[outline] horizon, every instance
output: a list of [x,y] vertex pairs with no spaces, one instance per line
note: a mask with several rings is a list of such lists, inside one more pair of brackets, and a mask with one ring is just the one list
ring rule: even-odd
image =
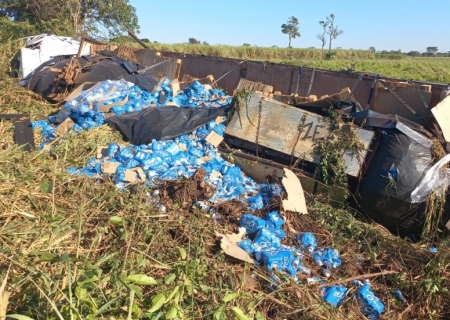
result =
[[[257,1],[253,0],[244,1],[228,0],[227,2],[198,0],[194,3],[176,0],[170,2],[170,9],[165,5],[146,0],[130,0],[130,4],[136,8],[140,30],[137,37],[165,44],[176,44],[187,43],[189,38],[207,42],[211,45],[241,46],[245,43],[259,47],[276,47],[283,48],[288,46],[288,36],[281,33],[281,26],[291,16],[298,18],[301,37],[292,39],[292,47],[302,49],[321,49],[321,44],[315,35],[322,30],[319,22],[333,12],[336,17],[335,23],[345,32],[332,42],[332,49],[357,50],[367,50],[371,47],[375,47],[376,51],[395,51],[400,50],[403,54],[411,51],[426,52],[426,47],[438,47],[438,52],[445,53],[450,52],[450,46],[445,36],[447,30],[446,13],[450,11],[450,1],[436,0],[431,4],[415,1],[394,1],[381,0],[374,4],[365,3],[355,0],[344,0],[337,3],[331,0],[324,0],[313,3],[299,1],[287,0],[273,10],[273,3],[266,0]],[[158,26],[156,33],[154,26]],[[328,42],[324,47],[328,49]]]

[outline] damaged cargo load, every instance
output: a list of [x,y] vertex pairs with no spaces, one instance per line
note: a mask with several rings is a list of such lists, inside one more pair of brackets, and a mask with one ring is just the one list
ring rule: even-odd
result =
[[[279,180],[288,168],[298,177],[307,196],[325,195],[333,204],[344,199],[364,215],[400,235],[421,234],[431,195],[446,196],[446,188],[450,179],[445,165],[449,132],[447,124],[449,116],[448,101],[442,94],[448,87],[443,84],[408,81],[370,74],[331,71],[278,64],[162,52],[125,46],[114,47],[91,39],[83,39],[74,56],[53,56],[21,80],[19,84],[62,106],[58,114],[49,118],[49,122],[31,123],[35,128],[42,127],[45,143],[39,147],[47,151],[55,139],[70,130],[79,131],[106,124],[120,131],[125,139],[137,147],[120,155],[113,152],[119,162],[130,156],[127,170],[134,170],[131,164],[138,165],[142,159],[133,159],[139,153],[149,163],[146,154],[156,152],[151,148],[173,147],[174,154],[160,153],[157,170],[129,173],[135,180],[148,183],[150,179],[175,179],[177,175],[192,176],[194,170],[215,158],[219,167],[225,165],[218,157],[217,148],[224,159],[233,159],[237,174],[206,167],[208,181],[220,189],[222,180],[231,178],[219,199],[249,199],[250,191],[257,191],[254,184],[239,178],[237,184],[231,184],[232,177],[240,177],[241,170],[260,184]],[[91,176],[103,173],[102,164],[95,159],[88,167],[76,172]],[[325,165],[332,175],[342,172],[345,176],[339,184],[324,178]],[[340,135],[346,130],[353,139],[347,144],[337,143],[347,139]],[[257,207],[267,204],[266,196],[261,196]],[[326,152],[339,154],[339,159],[329,159]],[[182,169],[182,164],[195,163],[189,170]],[[115,177],[126,177],[114,167]],[[335,141],[336,149],[323,141]],[[339,161],[339,169],[333,161]]]

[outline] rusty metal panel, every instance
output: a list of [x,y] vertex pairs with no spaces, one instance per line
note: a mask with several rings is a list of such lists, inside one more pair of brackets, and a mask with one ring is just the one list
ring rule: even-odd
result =
[[[328,130],[323,117],[283,103],[262,96],[256,93],[252,93],[246,107],[238,113],[234,115],[226,130],[226,134],[239,139],[256,147],[256,139],[258,128],[258,119],[260,118],[258,145],[289,155],[293,152],[294,157],[303,159],[318,164],[320,159],[314,151],[316,141],[328,135]],[[345,155],[344,159],[347,165],[346,173],[353,176],[357,177],[361,168],[363,162],[368,152],[369,147],[372,141],[374,133],[370,131],[362,129],[357,129],[357,135],[365,148],[360,157],[352,157],[349,155]],[[303,130],[298,141],[297,141],[299,125]],[[261,106],[261,116],[259,117],[260,104]]]
[[[426,124],[426,120],[431,114],[430,109],[425,107],[419,93],[415,88],[401,87],[394,87],[391,89],[400,96],[417,114],[417,116],[413,113],[389,91],[380,85],[377,85],[375,92],[374,104],[371,108],[371,110],[384,114],[396,114],[409,120],[414,121],[422,125]],[[431,92],[422,91],[422,95],[429,106],[432,94]]]

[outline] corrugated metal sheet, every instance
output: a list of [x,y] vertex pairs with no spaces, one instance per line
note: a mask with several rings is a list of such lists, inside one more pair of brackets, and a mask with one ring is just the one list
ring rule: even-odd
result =
[[[255,147],[259,114],[259,105],[261,102],[261,114],[259,132],[258,145],[274,150],[289,156],[295,146],[293,156],[310,162],[319,163],[319,157],[314,151],[314,147],[317,140],[328,135],[328,130],[323,117],[279,102],[256,93],[252,93],[249,101],[245,109],[240,111],[240,116],[236,112],[226,130],[226,134],[236,138],[237,144],[241,141],[243,146],[247,147],[252,144]],[[358,177],[362,165],[374,136],[374,132],[362,129],[357,129],[357,136],[363,144],[365,148],[360,157],[353,157],[347,153],[343,156],[347,166],[346,173],[352,176]],[[298,130],[299,124],[303,128],[298,142],[297,143]]]

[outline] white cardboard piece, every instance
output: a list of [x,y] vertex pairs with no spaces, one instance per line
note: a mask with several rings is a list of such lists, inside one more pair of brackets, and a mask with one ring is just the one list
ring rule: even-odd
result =
[[284,168],[284,176],[282,180],[282,183],[287,193],[287,199],[282,201],[283,205],[283,209],[286,211],[290,211],[299,213],[303,214],[307,214],[307,210],[306,201],[304,194],[303,189],[300,182],[298,178],[290,169]]
[[440,127],[443,133],[444,139],[449,142],[450,142],[450,96],[448,96],[445,98],[432,109],[431,110],[432,113]]
[[218,147],[223,140],[224,138],[215,132],[213,131],[212,130],[208,136],[207,136],[205,140],[209,143],[213,145],[214,147]]
[[116,171],[117,167],[119,167],[120,163],[118,162],[111,162],[107,161],[103,163],[101,167],[102,167],[102,172],[105,173],[110,174],[114,174]]
[[225,254],[234,258],[248,263],[255,264],[254,260],[250,257],[248,253],[237,245],[237,241],[238,242],[242,240],[243,235],[245,235],[245,228],[239,228],[239,234],[232,234],[224,235],[216,232],[216,236],[221,237],[221,247]]

